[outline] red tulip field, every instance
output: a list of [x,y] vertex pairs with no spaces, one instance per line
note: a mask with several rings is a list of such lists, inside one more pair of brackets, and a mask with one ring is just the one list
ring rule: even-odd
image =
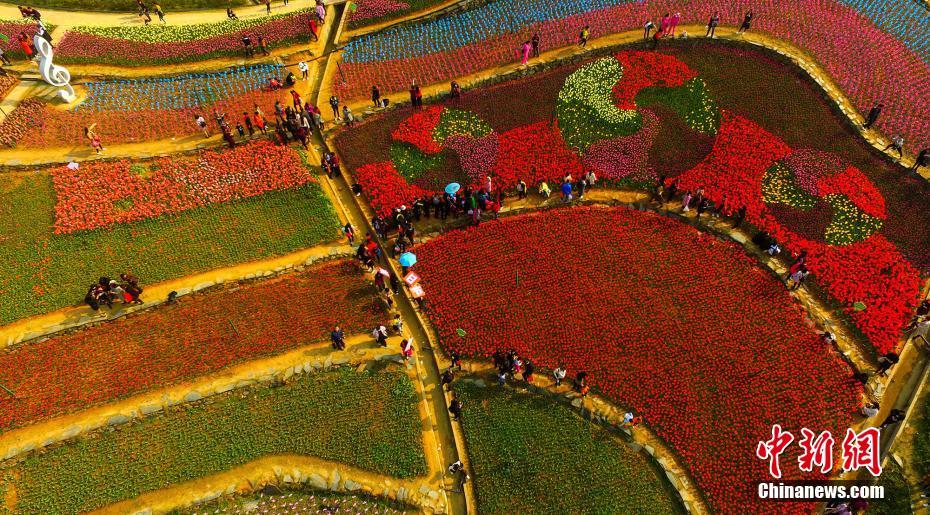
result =
[[[777,280],[760,268],[736,245],[718,241],[676,221],[627,209],[573,208],[523,216],[445,235],[418,247],[418,270],[429,296],[428,316],[437,329],[444,349],[484,358],[499,350],[513,350],[549,370],[563,364],[571,375],[586,370],[595,389],[620,405],[634,409],[680,456],[715,510],[730,512],[756,503],[747,483],[767,477],[766,464],[752,454],[757,441],[766,439],[773,423],[797,432],[802,427],[843,431],[853,422],[860,392],[851,379],[852,370],[804,323],[802,313]],[[787,464],[795,458],[789,453],[781,459]]]
[[[521,179],[532,187],[540,180],[557,181],[568,173],[577,178],[586,167],[595,170],[599,178],[622,188],[648,189],[661,177],[677,181],[680,191],[704,188],[706,197],[732,214],[745,206],[747,221],[772,235],[792,253],[808,252],[812,278],[837,302],[878,353],[893,350],[917,302],[921,275],[930,268],[930,233],[918,229],[930,225],[930,210],[913,208],[930,204],[930,187],[876,158],[834,114],[811,83],[798,79],[790,66],[756,49],[718,47],[699,42],[670,47],[660,54],[626,51],[495,86],[426,107],[422,112],[394,111],[338,136],[336,142],[376,211],[383,215],[452,181],[477,185],[485,175],[494,176],[498,186],[510,190]],[[800,205],[770,193],[777,176],[781,190],[807,195]]]

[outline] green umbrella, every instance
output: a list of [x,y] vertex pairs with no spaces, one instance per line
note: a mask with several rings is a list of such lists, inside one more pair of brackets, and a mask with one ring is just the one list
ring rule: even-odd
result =
[[465,337],[467,333],[462,329],[460,328],[456,330],[456,333],[461,337]]
[[9,42],[9,37],[4,34],[0,33],[0,40],[4,41],[5,42]]
[[861,302],[855,302],[853,305],[855,311],[862,311],[866,309],[866,307],[865,303]]
[[355,12],[357,9],[357,5],[353,2],[349,2],[348,4],[348,8],[349,12]]

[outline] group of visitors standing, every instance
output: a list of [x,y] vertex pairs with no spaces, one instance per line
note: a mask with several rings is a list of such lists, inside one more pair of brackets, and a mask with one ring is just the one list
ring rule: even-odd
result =
[[98,282],[90,285],[85,295],[84,301],[92,310],[97,311],[102,305],[112,309],[115,301],[124,304],[142,304],[141,295],[143,291],[136,276],[130,273],[122,273],[120,277],[120,282],[105,276],[99,278]]
[[[674,13],[665,13],[660,20],[658,25],[650,19],[645,22],[644,26],[643,39],[646,40],[652,39],[652,45],[654,49],[658,44],[659,40],[670,37],[674,38],[676,34],[682,37],[686,37],[687,33],[683,31],[679,34],[678,27],[681,22],[682,15],[679,11]],[[714,38],[716,30],[719,25],[721,20],[719,11],[714,11],[710,16],[706,25],[706,30],[705,37]],[[749,30],[755,18],[754,12],[750,10],[745,13],[741,23],[736,34],[741,34]]]

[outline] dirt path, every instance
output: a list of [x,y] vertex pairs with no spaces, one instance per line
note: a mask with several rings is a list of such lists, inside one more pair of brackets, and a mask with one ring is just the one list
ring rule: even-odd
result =
[[[62,10],[47,8],[39,8],[43,21],[54,25],[107,27],[108,26],[143,25],[142,19],[134,12],[105,12]],[[221,22],[227,20],[226,8],[218,9],[187,11],[165,11],[167,25],[190,25]],[[241,20],[262,18],[266,16],[265,5],[248,5],[234,8],[236,15]],[[272,1],[271,15],[293,12],[305,8],[312,7],[312,3],[301,1],[291,1],[286,7],[282,1]],[[22,18],[16,4],[0,3],[0,19],[18,20]],[[152,13],[153,24],[158,25],[158,18]]]

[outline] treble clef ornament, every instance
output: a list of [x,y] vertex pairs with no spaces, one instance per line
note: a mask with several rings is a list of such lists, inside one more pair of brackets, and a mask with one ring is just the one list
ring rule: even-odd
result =
[[76,96],[74,90],[70,84],[71,75],[69,71],[64,67],[53,64],[52,60],[54,55],[51,43],[45,37],[46,30],[43,24],[39,21],[39,29],[34,37],[34,45],[39,58],[39,71],[42,78],[51,85],[60,88],[58,94],[64,101],[69,103],[75,100]]

